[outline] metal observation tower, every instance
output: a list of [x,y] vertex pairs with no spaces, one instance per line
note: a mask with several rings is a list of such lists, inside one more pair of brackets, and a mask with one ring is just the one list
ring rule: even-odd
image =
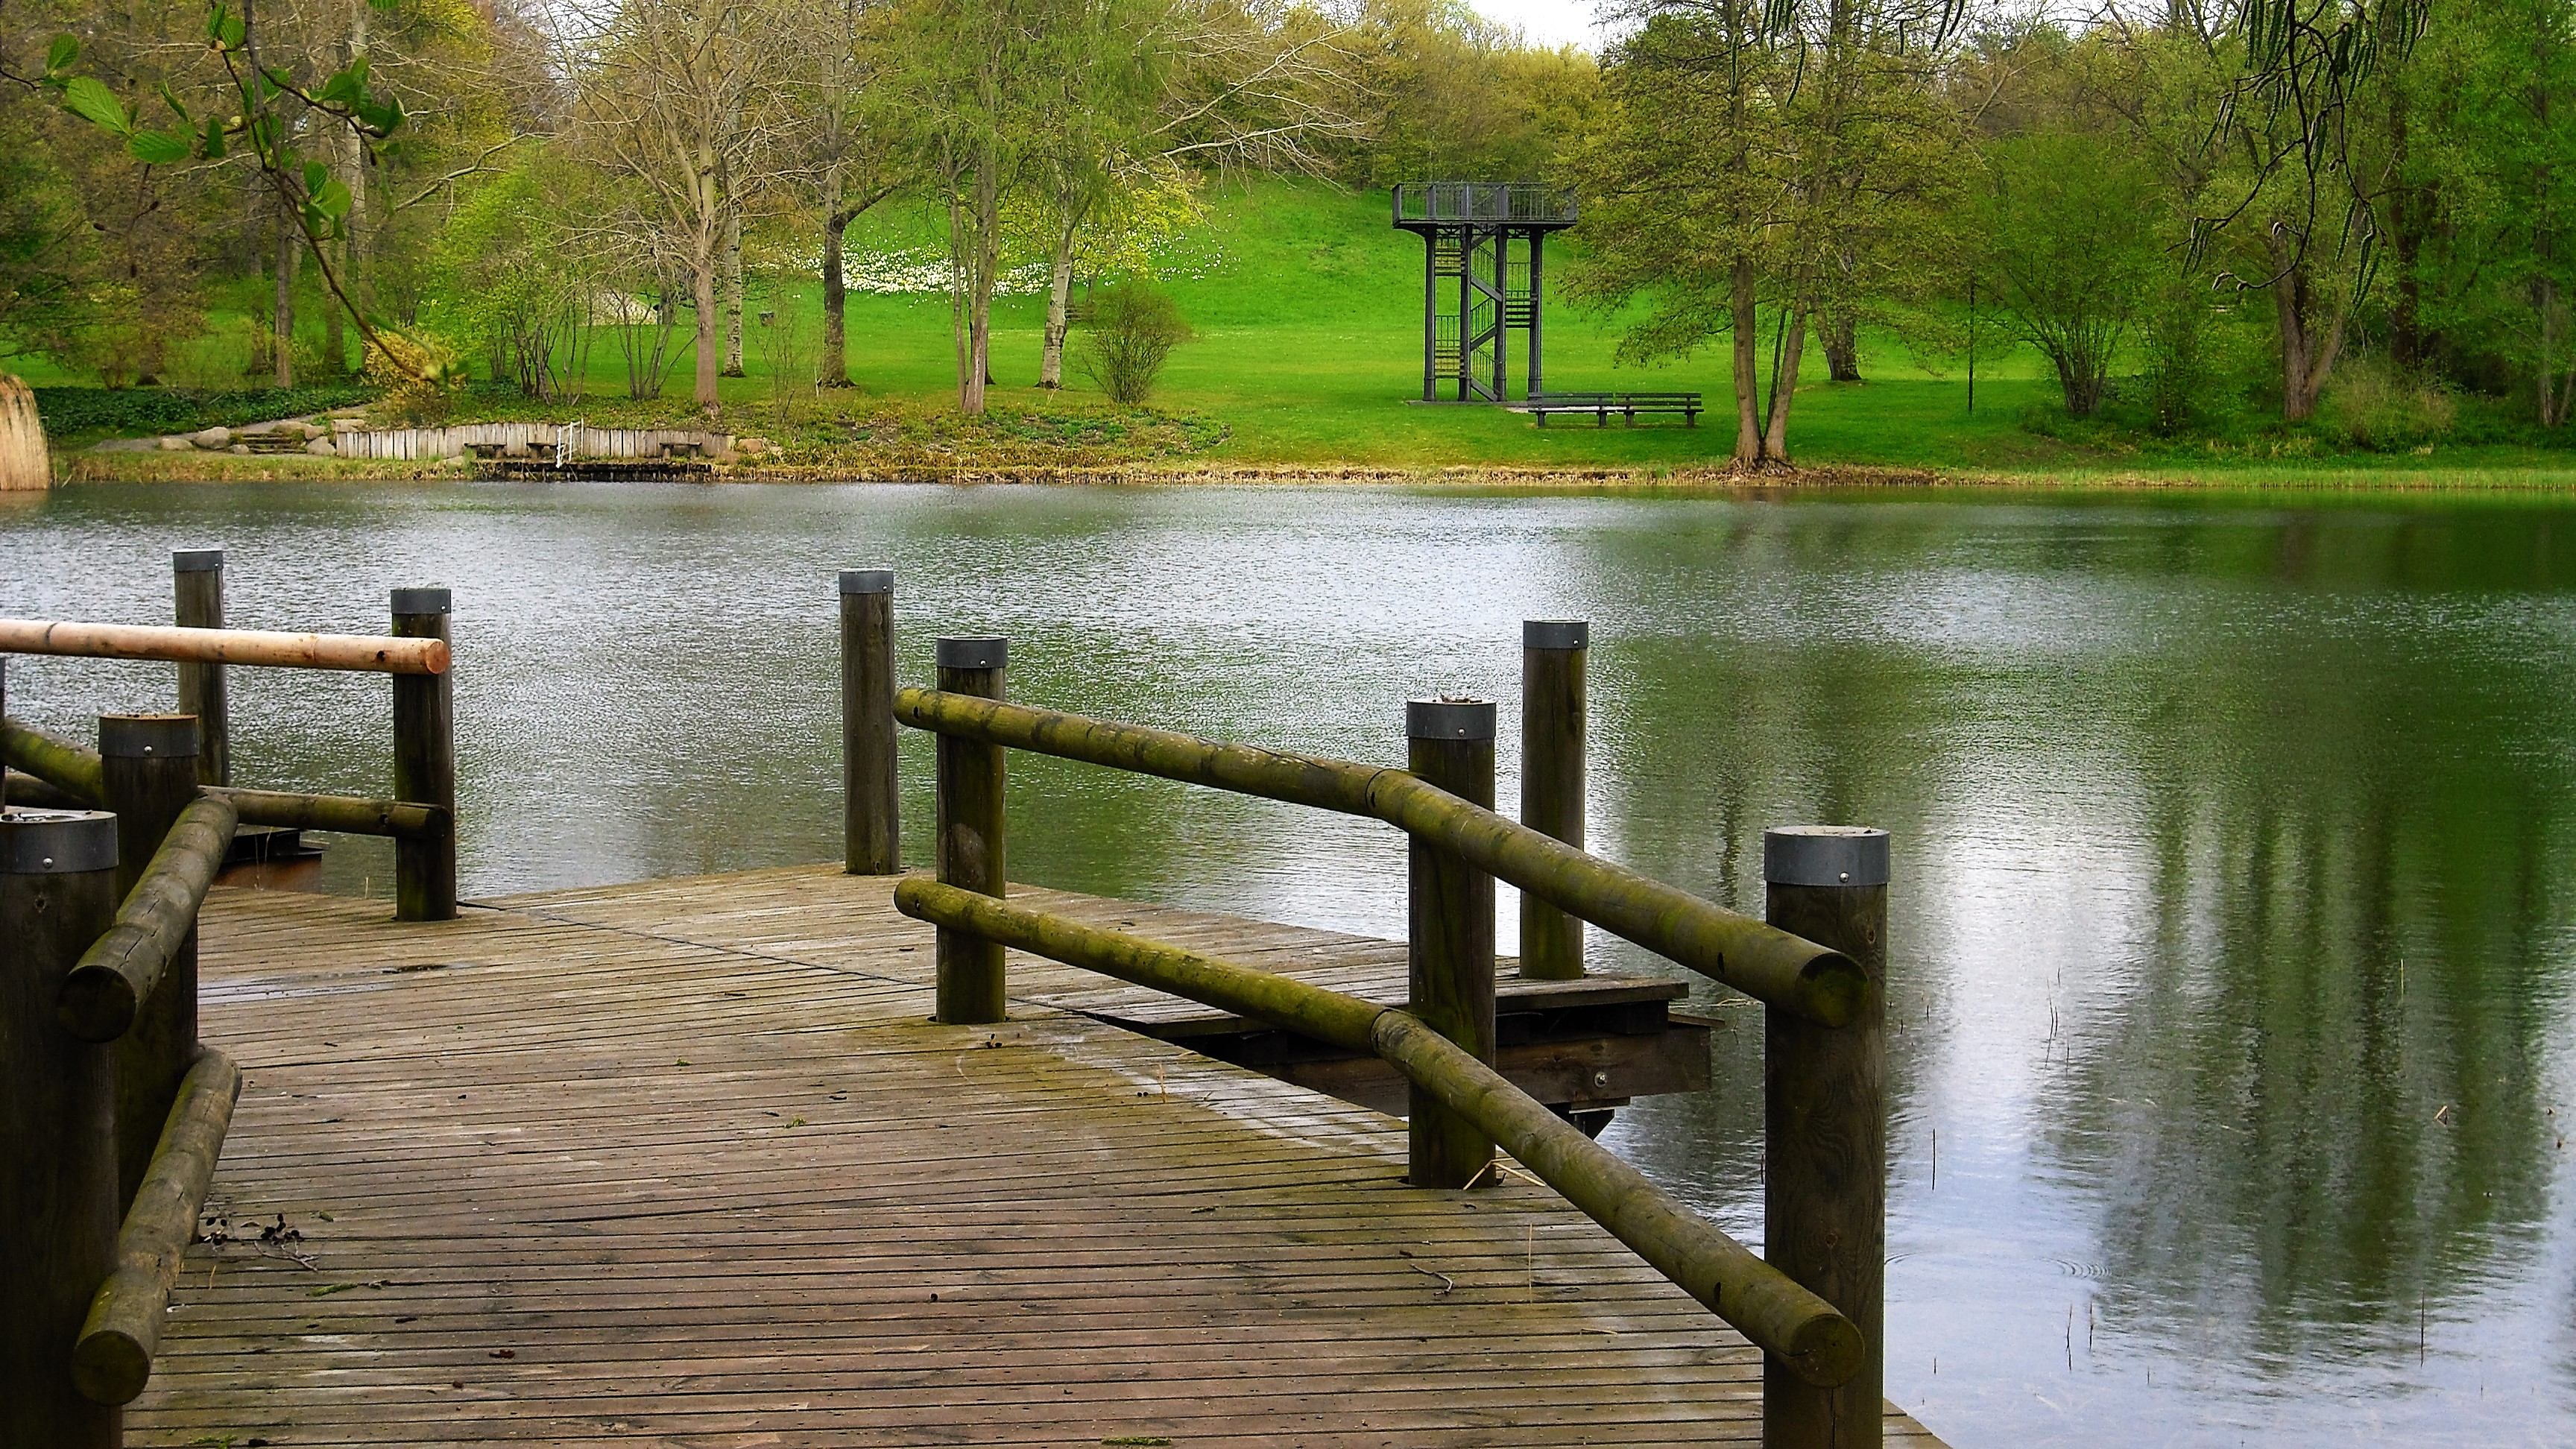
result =
[[1543,392],[1541,280],[1543,236],[1575,225],[1578,210],[1573,193],[1537,184],[1439,182],[1393,189],[1393,225],[1420,235],[1426,244],[1423,401],[1439,401],[1444,380],[1454,383],[1454,401],[1500,402],[1507,396],[1508,333],[1516,328],[1526,334],[1526,393]]

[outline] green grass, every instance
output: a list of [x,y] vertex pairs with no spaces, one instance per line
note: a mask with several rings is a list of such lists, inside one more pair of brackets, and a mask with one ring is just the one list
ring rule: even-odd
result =
[[[1140,460],[1228,466],[1689,471],[1724,466],[1734,439],[1723,339],[1692,357],[1649,368],[1615,364],[1617,320],[1550,306],[1546,375],[1551,389],[1700,389],[1720,410],[1693,430],[1669,421],[1633,429],[1561,419],[1542,431],[1526,416],[1483,407],[1419,406],[1422,245],[1390,226],[1384,194],[1265,181],[1210,195],[1207,221],[1182,242],[1166,285],[1199,335],[1175,354],[1149,411],[1115,409],[1074,369],[1062,394],[1036,389],[1044,299],[1006,296],[995,303],[990,423],[956,420],[948,305],[945,296],[852,294],[847,315],[853,391],[797,395],[798,421],[782,426],[769,373],[776,332],[748,329],[745,378],[724,381],[724,427],[787,441],[790,456],[825,468],[872,460],[903,466],[1091,466]],[[2204,479],[2255,488],[2349,482],[2365,486],[2565,485],[2576,472],[2576,453],[2509,440],[2390,457],[2338,450],[2309,434],[2240,425],[2220,440],[2164,441],[2114,427],[2030,427],[2054,406],[2056,386],[2029,349],[1981,361],[1974,415],[1961,377],[1927,373],[1893,340],[1870,339],[1860,384],[1828,383],[1814,348],[1798,392],[1790,439],[1798,462],[2072,483]],[[685,330],[664,398],[631,404],[613,338],[595,338],[580,399],[531,403],[480,386],[460,401],[457,417],[585,417],[598,424],[688,419],[691,358]],[[934,224],[918,211],[889,206],[852,228],[850,249],[937,248]],[[819,328],[818,287],[776,287],[750,305],[802,319],[802,361],[810,368]],[[1562,245],[1550,250],[1551,276],[1573,259]]]

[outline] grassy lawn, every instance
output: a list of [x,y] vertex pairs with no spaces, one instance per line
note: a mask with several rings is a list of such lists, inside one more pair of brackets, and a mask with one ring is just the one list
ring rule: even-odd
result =
[[[1542,430],[1527,416],[1479,407],[1419,405],[1422,244],[1390,226],[1385,195],[1270,181],[1210,196],[1206,222],[1174,247],[1164,283],[1199,335],[1175,354],[1149,411],[1115,409],[1076,368],[1059,394],[1036,389],[1044,299],[1014,295],[996,300],[990,423],[957,420],[946,297],[852,293],[847,311],[852,391],[819,394],[772,384],[778,370],[809,378],[819,329],[819,287],[772,287],[749,304],[798,322],[747,331],[747,377],[724,381],[724,428],[787,442],[791,461],[947,466],[1126,463],[1297,467],[1692,470],[1724,466],[1734,437],[1723,338],[1691,358],[1649,368],[1615,365],[1616,320],[1550,307],[1546,376],[1552,389],[1699,389],[1719,410],[1691,429],[1668,419],[1634,429],[1561,419]],[[2576,453],[2525,446],[2442,446],[2430,455],[2348,453],[2300,435],[2198,445],[2125,438],[2067,441],[2024,426],[2054,403],[2056,388],[2032,350],[1981,360],[1974,415],[1961,376],[1928,374],[1894,341],[1877,338],[1863,353],[1864,383],[1831,384],[1813,348],[1792,419],[1791,450],[1800,463],[1907,469],[2032,481],[2209,480],[2251,487],[2346,482],[2359,486],[2562,485],[2576,481]],[[480,389],[462,402],[458,417],[583,417],[599,425],[689,420],[690,348],[685,327],[664,397],[630,403],[616,341],[603,329],[591,346],[581,399],[535,403]],[[851,229],[852,253],[905,251],[934,258],[939,234],[920,212],[890,206]],[[19,369],[37,384],[68,382],[37,365]],[[1552,276],[1572,258],[1552,247]]]

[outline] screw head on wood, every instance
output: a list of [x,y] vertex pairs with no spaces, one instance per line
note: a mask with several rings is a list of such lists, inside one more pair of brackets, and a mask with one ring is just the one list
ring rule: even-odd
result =
[[1885,830],[1855,826],[1801,825],[1767,829],[1764,836],[1764,879],[1773,885],[1866,887],[1888,885],[1891,875],[1889,835]]
[[1445,697],[1409,700],[1406,709],[1407,738],[1414,739],[1493,740],[1496,736],[1496,705],[1491,701]]
[[68,811],[15,808],[0,812],[0,875],[76,874],[115,868],[119,861],[115,814],[97,811]]

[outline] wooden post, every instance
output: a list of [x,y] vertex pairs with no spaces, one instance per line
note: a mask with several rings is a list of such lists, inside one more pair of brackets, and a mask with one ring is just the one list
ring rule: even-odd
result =
[[[115,1080],[119,1210],[132,1202],[181,1081],[196,1055],[198,1038],[197,933],[192,925],[175,950],[157,988],[136,1006],[133,1024],[112,1045]],[[198,722],[189,715],[108,715],[99,717],[99,741],[106,806],[115,813],[119,862],[114,890],[122,903],[183,811],[198,799]]]
[[1889,836],[1883,831],[1859,827],[1799,826],[1765,831],[1766,919],[1770,924],[1845,954],[1865,972],[1869,987],[1854,1018],[1838,1029],[1816,1025],[1777,1008],[1766,1008],[1765,1259],[1843,1313],[1860,1331],[1866,1349],[1861,1371],[1836,1389],[1815,1388],[1779,1359],[1765,1357],[1763,1438],[1767,1449],[1874,1449],[1882,1443],[1886,1132],[1884,1014]]
[[73,1381],[72,1353],[93,1294],[114,1270],[119,1222],[114,1077],[109,1048],[80,1041],[56,1019],[56,998],[73,964],[112,920],[117,905],[118,821],[104,812],[18,811],[0,814],[0,1222],[8,1223],[12,1244],[0,1260],[0,1444],[67,1449],[115,1449],[121,1442],[121,1412],[84,1399]]
[[891,711],[895,685],[893,665],[893,573],[889,570],[852,570],[839,573],[841,670],[845,791],[845,871],[854,875],[886,875],[900,872],[900,834],[895,722]]
[[[1524,623],[1523,702],[1522,824],[1579,849],[1585,843],[1588,622],[1531,620]],[[1527,979],[1572,980],[1585,975],[1583,921],[1525,891],[1521,896],[1521,975]]]
[[[940,882],[995,897],[1005,896],[1004,812],[1005,752],[1002,747],[941,734],[937,740],[936,821],[936,870]],[[978,936],[942,927],[936,937],[936,1020],[953,1025],[1002,1022],[1007,1014],[1003,946]],[[1006,640],[1000,637],[941,638],[936,645],[937,678],[940,691],[998,700],[1005,697]]]
[[[396,846],[396,920],[401,921],[444,921],[456,917],[455,792],[451,673],[394,676],[394,796],[401,801],[435,806],[447,811],[450,831],[441,839],[398,839]],[[452,594],[447,588],[398,588],[391,594],[392,634],[397,637],[449,640]]]
[[[1493,877],[1414,836],[1408,843],[1409,1010],[1447,1039],[1490,1066],[1495,1039],[1495,890]],[[1426,782],[1487,810],[1495,803],[1496,707],[1487,701],[1434,699],[1409,701],[1406,713],[1410,772]],[[1409,1181],[1415,1186],[1455,1188],[1474,1186],[1490,1172],[1493,1144],[1481,1130],[1422,1091],[1408,1089]]]
[[[226,667],[219,663],[182,662],[177,665],[179,713],[196,716],[199,725],[198,778],[202,784],[229,785],[230,773]],[[174,550],[172,557],[176,625],[219,630],[225,627],[224,586],[225,551],[220,547]]]

